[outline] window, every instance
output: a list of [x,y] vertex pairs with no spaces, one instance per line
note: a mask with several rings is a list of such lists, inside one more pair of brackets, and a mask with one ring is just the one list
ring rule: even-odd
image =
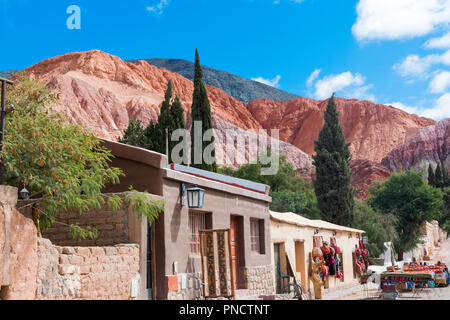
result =
[[263,254],[265,253],[264,234],[264,220],[262,219],[251,219],[250,221],[251,233],[251,251]]
[[205,214],[203,213],[189,213],[189,252],[192,254],[200,254],[200,238],[199,231],[205,229]]

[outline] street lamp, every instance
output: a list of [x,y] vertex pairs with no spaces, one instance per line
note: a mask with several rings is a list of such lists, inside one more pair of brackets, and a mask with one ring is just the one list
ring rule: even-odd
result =
[[[4,128],[5,124],[5,120],[6,114],[10,112],[14,108],[11,108],[7,110],[5,109],[6,91],[6,85],[9,84],[13,84],[13,82],[9,80],[4,78],[0,78],[1,86],[1,104],[0,125],[0,152],[2,151],[3,147]],[[0,185],[4,184],[3,166],[3,161],[0,161]]]
[[29,191],[25,188],[23,188],[19,193],[20,197],[25,200],[28,200],[30,196],[30,195]]
[[[181,205],[183,206],[184,204],[183,199],[185,194],[187,193],[188,205],[189,208],[203,208],[204,204],[204,198],[205,190],[200,188],[196,185],[186,185],[185,183],[181,183],[180,187]],[[188,189],[186,188],[189,187]]]

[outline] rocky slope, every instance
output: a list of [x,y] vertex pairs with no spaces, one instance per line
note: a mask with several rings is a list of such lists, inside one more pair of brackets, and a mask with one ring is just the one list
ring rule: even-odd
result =
[[402,145],[394,149],[382,160],[382,164],[393,171],[401,168],[405,170],[413,168],[412,169],[420,170],[424,172],[427,172],[428,165],[431,163],[434,167],[439,163],[444,165],[447,169],[450,169],[450,118],[447,118],[434,125],[421,129],[415,136]]
[[[203,79],[204,83],[221,89],[233,97],[241,101],[248,102],[255,99],[262,99],[266,98],[275,100],[288,101],[298,96],[288,93],[265,84],[255,81],[246,79],[227,72],[211,68],[207,66],[202,66],[204,77]],[[180,59],[145,59],[149,64],[170,70],[180,74],[186,78],[193,81],[194,69],[194,63]],[[129,60],[129,62],[136,62],[140,60]]]
[[377,181],[381,181],[386,179],[390,176],[391,172],[385,167],[381,165],[365,159],[359,159],[351,161],[350,166],[352,173],[352,185],[355,191],[355,196],[359,199],[366,199],[369,193],[369,188],[373,182]]
[[[419,129],[435,123],[435,121],[410,114],[392,107],[365,101],[336,98],[340,113],[340,119],[348,142],[352,142],[350,148],[354,159],[366,159],[379,163],[388,152],[400,145],[416,134]],[[280,136],[281,140],[289,142],[310,155],[314,154],[314,143],[324,123],[323,116],[328,100],[321,101],[305,98],[297,98],[286,102],[267,100],[255,100],[249,103],[247,108],[256,120],[265,128],[280,128]]]
[[[48,59],[26,69],[31,77],[38,79],[51,87],[59,90],[60,98],[59,111],[64,112],[70,122],[80,124],[90,129],[98,137],[116,140],[127,126],[130,118],[142,120],[146,125],[151,119],[156,120],[159,113],[159,107],[164,98],[167,82],[172,79],[174,92],[179,95],[188,115],[188,123],[190,123],[190,108],[192,103],[193,83],[177,73],[150,65],[144,61],[129,63],[123,61],[119,58],[97,50],[87,52],[71,53]],[[252,129],[259,133],[263,128],[252,116],[246,107],[245,103],[230,96],[220,89],[211,86],[207,86],[213,114],[213,121],[217,136],[222,135],[224,139],[217,139],[218,155],[224,149],[226,130],[239,135],[245,134],[245,130]],[[299,149],[285,142],[281,142],[280,148],[297,169],[303,173],[308,178],[312,167],[312,159]]]
[[[145,61],[125,62],[119,58],[97,50],[87,52],[71,53],[48,59],[26,69],[31,76],[60,91],[60,101],[59,110],[65,113],[69,121],[80,124],[90,129],[99,137],[116,140],[127,126],[130,118],[141,119],[145,124],[157,118],[168,80],[172,79],[175,93],[179,95],[186,110],[188,123],[193,91],[193,82],[175,72],[149,64]],[[313,170],[311,155],[314,151],[314,143],[323,124],[323,114],[328,102],[304,98],[297,98],[284,102],[270,99],[254,100],[247,104],[229,95],[222,90],[213,86],[206,86],[211,103],[216,137],[228,131],[241,136],[250,128],[258,133],[263,129],[280,129],[281,151],[305,177],[311,177]],[[352,143],[351,148],[353,159],[368,159],[353,165],[355,175],[354,186],[363,197],[367,183],[387,175],[377,163],[393,149],[403,144],[423,127],[435,124],[433,120],[419,117],[391,107],[370,102],[337,98],[343,127],[348,141]],[[218,139],[218,155],[226,153],[224,139]]]

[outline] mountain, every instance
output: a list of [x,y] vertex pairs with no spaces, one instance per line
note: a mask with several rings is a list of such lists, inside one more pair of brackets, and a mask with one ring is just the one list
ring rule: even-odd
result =
[[[144,61],[140,61],[133,63],[123,61],[119,58],[97,50],[85,52],[70,53],[45,60],[26,69],[30,76],[41,81],[51,88],[57,88],[60,92],[60,102],[57,109],[65,113],[69,122],[78,123],[90,129],[96,136],[112,140],[117,140],[127,126],[130,118],[142,120],[146,124],[158,117],[160,105],[163,100],[168,81],[172,80],[174,93],[179,95],[185,109],[189,124],[193,90],[193,82],[177,73],[151,65]],[[214,127],[216,131],[216,158],[230,156],[225,147],[226,132],[242,136],[245,130],[251,129],[258,133],[263,127],[255,120],[247,109],[245,103],[230,96],[220,89],[206,85],[212,109]],[[312,169],[312,159],[302,151],[288,143],[280,142],[280,149],[294,165],[295,168],[304,173],[305,177],[309,177]],[[256,137],[267,138],[266,133],[262,132]]]
[[436,168],[437,163],[443,164],[448,169],[450,169],[450,118],[447,118],[434,125],[424,128],[417,132],[416,135],[405,143],[389,152],[382,160],[383,165],[392,171],[399,170],[401,167],[403,170],[414,169],[426,172],[430,163]]
[[20,71],[18,70],[7,70],[5,71],[0,71],[0,77],[2,78],[6,78],[6,79],[10,78],[10,77]]
[[[268,99],[284,101],[290,100],[296,98],[297,96],[256,81],[246,79],[233,74],[206,66],[202,66],[204,74],[203,80],[205,84],[213,86],[222,90],[231,96],[241,101],[248,102],[255,99]],[[192,81],[193,81],[194,69],[194,63],[180,59],[143,59],[150,64],[158,67],[170,70],[179,74]],[[134,63],[141,60],[128,60],[128,62]]]
[[[126,62],[115,56],[96,50],[85,52],[77,52],[51,58],[38,63],[26,69],[31,76],[60,91],[60,101],[58,109],[65,113],[69,122],[78,123],[88,128],[99,137],[114,140],[121,136],[130,119],[140,119],[146,124],[151,120],[157,119],[168,81],[172,79],[174,93],[179,95],[187,115],[187,124],[191,121],[190,117],[193,89],[192,81],[175,72],[152,65],[145,61]],[[323,124],[323,116],[328,100],[321,101],[298,97],[288,101],[260,99],[246,103],[211,85],[206,85],[211,104],[213,122],[216,138],[216,154],[219,159],[225,159],[238,151],[235,145],[228,151],[225,146],[227,132],[242,137],[250,130],[254,130],[258,138],[268,138],[264,130],[280,129],[280,150],[303,176],[309,179],[315,175],[311,156],[314,152],[314,143]],[[352,169],[355,175],[353,183],[359,197],[365,198],[365,191],[370,182],[385,177],[388,172],[380,165],[380,161],[392,150],[404,144],[422,128],[435,124],[435,121],[410,114],[392,107],[366,101],[336,98],[339,107],[342,125],[351,149],[354,161]],[[249,151],[244,156],[248,159]]]
[[[361,101],[354,99],[335,98],[340,114],[340,119],[347,141],[351,143],[350,150],[354,159],[366,159],[378,163],[391,150],[404,143],[418,132],[423,127],[435,124],[434,120],[423,118],[392,107],[374,103],[369,101]],[[294,145],[311,156],[314,152],[314,144],[324,123],[323,116],[329,100],[319,101],[307,98],[297,98],[286,102],[276,101],[264,99],[252,101],[246,106],[250,113],[264,129],[275,128],[280,128],[280,139]]]

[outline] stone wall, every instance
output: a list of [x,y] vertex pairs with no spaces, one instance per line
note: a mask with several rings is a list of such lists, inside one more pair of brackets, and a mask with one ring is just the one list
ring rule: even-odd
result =
[[17,188],[6,186],[0,186],[0,284],[1,288],[0,295],[0,299],[19,300],[23,300],[34,299],[34,294],[36,287],[37,261],[37,230],[32,220],[25,217],[15,209],[18,193]]
[[199,272],[195,274],[191,274],[187,273],[175,275],[167,276],[169,289],[167,300],[194,300],[203,299],[203,294],[201,282],[202,274]]
[[139,246],[135,244],[123,244],[112,247],[66,247],[54,246],[48,239],[38,238],[38,267],[36,296],[37,300],[74,300],[78,299],[87,300],[123,300],[136,299],[139,295]]
[[273,265],[269,265],[265,266],[247,267],[245,273],[247,275],[247,282],[248,294],[252,296],[269,295],[275,293],[273,273]]
[[[49,228],[43,232],[43,237],[51,240],[53,244],[61,246],[109,246],[129,242],[128,229],[128,209],[126,205],[116,211],[111,210],[106,204],[101,208],[81,213],[77,211],[61,212],[56,217],[56,222]],[[89,226],[98,230],[98,238],[94,239],[88,239],[74,240],[70,231],[69,225],[77,224],[83,227]],[[26,206],[27,201],[19,201],[18,206],[19,210],[26,216],[31,216],[31,211],[30,206]]]

